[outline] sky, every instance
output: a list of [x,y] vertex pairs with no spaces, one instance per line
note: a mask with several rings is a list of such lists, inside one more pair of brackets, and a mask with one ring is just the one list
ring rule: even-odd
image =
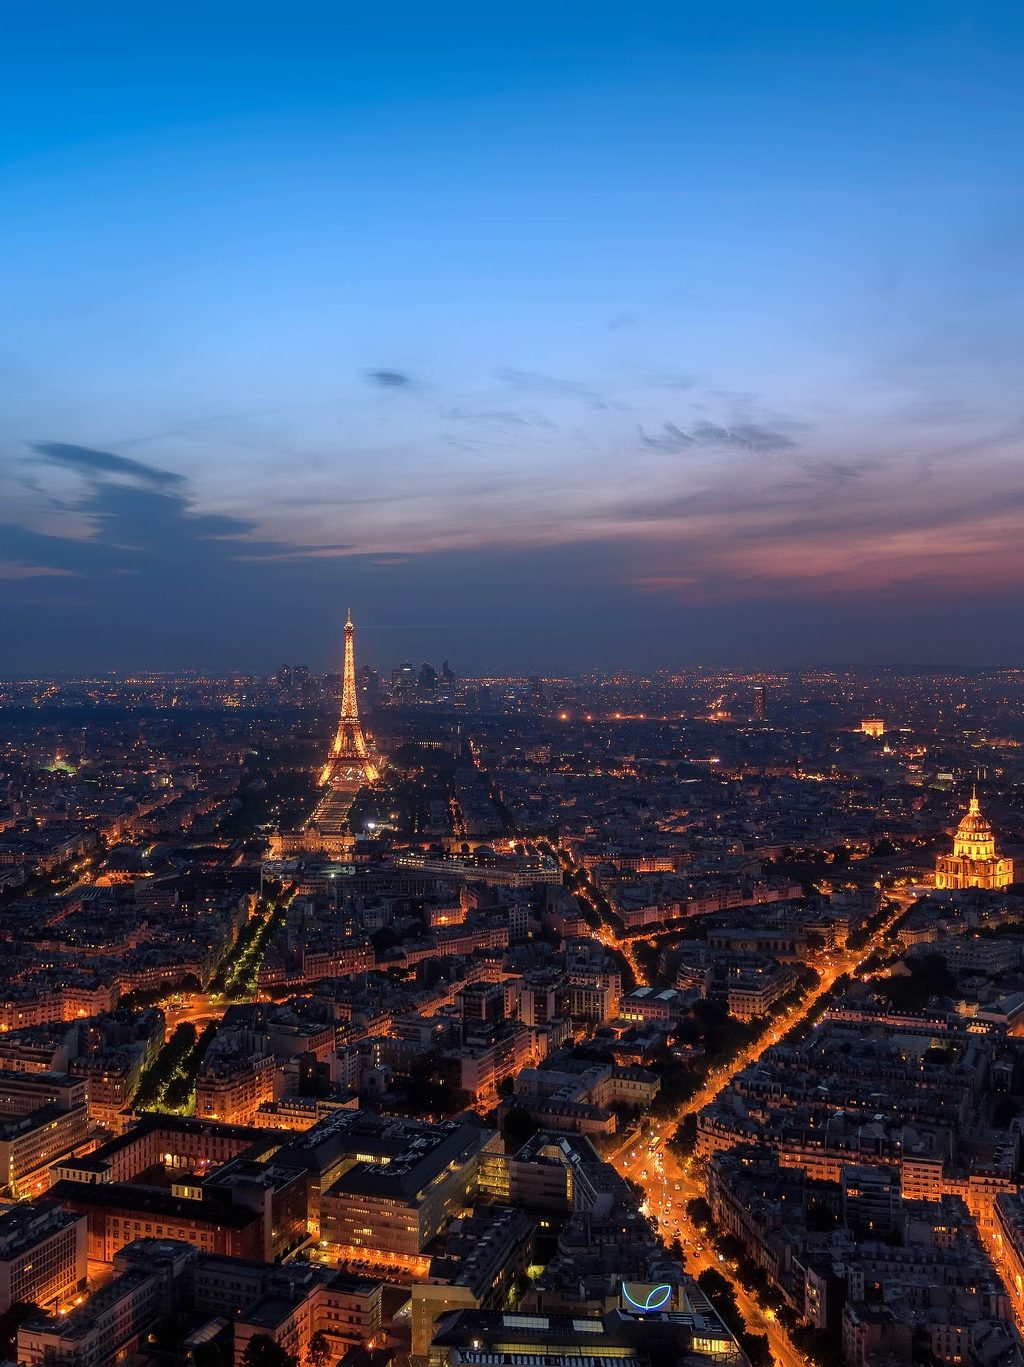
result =
[[39,3],[7,12],[0,70],[0,675],[145,669],[272,670],[283,660],[337,666],[345,608],[352,606],[362,658],[379,666],[448,658],[457,670],[554,673],[613,668],[1024,665],[1024,10],[1006,3],[732,2],[416,4]]

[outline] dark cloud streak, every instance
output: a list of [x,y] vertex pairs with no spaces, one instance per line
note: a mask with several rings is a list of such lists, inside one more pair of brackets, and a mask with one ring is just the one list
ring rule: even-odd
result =
[[380,387],[393,389],[410,387],[412,383],[411,376],[401,371],[385,369],[367,371],[364,376],[368,383],[376,385]]
[[50,462],[76,471],[87,477],[103,476],[126,477],[157,487],[183,486],[185,481],[182,475],[129,458],[105,451],[73,444],[43,442],[32,444],[31,449],[38,455]]
[[701,444],[764,452],[795,449],[796,443],[782,431],[775,431],[754,423],[738,423],[727,428],[705,421],[696,423],[690,434],[693,440]]

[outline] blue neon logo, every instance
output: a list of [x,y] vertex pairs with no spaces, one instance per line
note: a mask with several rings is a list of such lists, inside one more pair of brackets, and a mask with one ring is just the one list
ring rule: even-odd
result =
[[643,1313],[649,1313],[663,1308],[668,1302],[672,1296],[673,1288],[670,1284],[659,1284],[649,1289],[643,1302],[636,1300],[629,1290],[626,1283],[623,1283],[621,1289],[625,1300],[635,1309]]

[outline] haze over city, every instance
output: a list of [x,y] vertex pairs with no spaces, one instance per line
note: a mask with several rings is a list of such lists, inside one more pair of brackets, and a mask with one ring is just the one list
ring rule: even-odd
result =
[[468,670],[818,664],[991,665],[1019,663],[1022,563],[1022,23],[1015,6],[934,2],[925,4],[640,5],[305,7],[300,17],[270,5],[22,7],[5,21],[2,408],[0,419],[0,624],[7,672],[274,668],[281,657],[332,664],[345,605],[358,602],[364,657],[378,666],[442,651]]

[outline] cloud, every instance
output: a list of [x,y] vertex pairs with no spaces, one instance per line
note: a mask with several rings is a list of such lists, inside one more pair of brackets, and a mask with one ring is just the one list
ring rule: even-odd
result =
[[412,377],[404,372],[388,369],[381,369],[365,372],[365,378],[368,383],[387,388],[402,388],[409,387],[412,383]]
[[[44,442],[32,444],[32,450],[47,462],[77,472],[87,484],[84,492],[57,505],[68,516],[51,531],[9,523],[0,528],[8,562],[18,566],[17,576],[87,576],[100,583],[107,575],[152,571],[184,583],[217,563],[236,558],[239,542],[249,549],[277,549],[276,544],[254,542],[255,523],[240,517],[196,511],[184,476],[105,451],[73,444]],[[26,487],[37,488],[35,480],[26,480]]]
[[755,423],[738,423],[726,428],[706,421],[696,423],[690,434],[693,440],[701,444],[764,452],[794,449],[797,444],[786,433],[772,430]]
[[660,432],[653,434],[648,434],[642,427],[639,429],[641,442],[650,449],[667,454],[677,454],[692,448],[696,443],[695,439],[685,433],[674,423],[666,421]]
[[255,550],[249,551],[247,543],[234,558],[239,561],[264,563],[324,559],[344,557],[359,553],[359,548],[348,543],[305,545],[300,547],[279,546],[262,543]]
[[879,467],[879,462],[868,458],[843,460],[828,459],[800,460],[798,464],[811,480],[825,481],[830,484],[857,480],[867,473]]
[[11,561],[0,561],[0,579],[15,580],[54,576],[61,577],[74,575],[74,571],[45,565]]
[[518,392],[576,399],[596,408],[624,407],[619,404],[613,404],[609,397],[593,387],[577,381],[513,368],[499,368],[493,372],[497,379]]
[[476,422],[486,425],[508,427],[527,427],[533,425],[532,421],[511,410],[481,410],[475,411],[452,407],[442,410],[441,416],[447,420],[456,421]]
[[[798,444],[785,432],[751,422],[738,422],[725,426],[701,419],[687,431],[675,422],[666,421],[659,432],[650,433],[640,427],[640,440],[646,448],[666,454],[677,454],[697,447],[733,449],[745,452],[766,453],[795,450]],[[803,424],[786,424],[795,427]]]
[[51,462],[79,472],[88,476],[113,476],[126,477],[157,487],[182,486],[185,481],[182,475],[105,451],[73,444],[43,442],[31,444],[31,449],[38,455]]

